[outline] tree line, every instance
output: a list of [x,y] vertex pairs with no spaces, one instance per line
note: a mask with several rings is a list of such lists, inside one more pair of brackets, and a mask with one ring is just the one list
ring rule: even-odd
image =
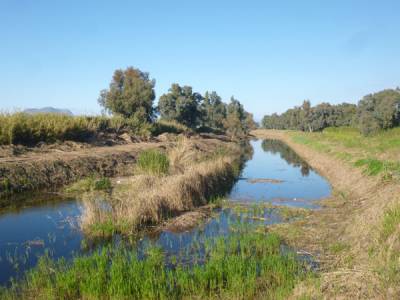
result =
[[157,118],[168,121],[174,121],[184,125],[193,130],[221,133],[225,133],[233,137],[244,137],[252,129],[256,128],[256,124],[251,113],[247,112],[239,101],[232,96],[229,103],[223,102],[221,98],[215,91],[207,92],[203,95],[197,92],[194,92],[191,86],[181,86],[176,83],[172,84],[168,92],[160,96],[157,106],[153,104],[156,97],[154,89],[155,85],[155,80],[150,78],[149,74],[131,66],[124,70],[119,69],[114,72],[109,88],[101,91],[99,99],[99,104],[109,113],[131,119],[138,123],[153,123]]
[[359,128],[360,132],[366,135],[385,129],[396,127],[400,125],[400,88],[388,89],[375,93],[364,96],[357,105],[353,104],[345,103],[334,105],[325,102],[312,107],[310,101],[305,100],[301,106],[297,106],[288,110],[281,114],[266,115],[262,120],[262,127],[269,129],[288,129],[306,131],[320,131],[327,127],[351,126]]

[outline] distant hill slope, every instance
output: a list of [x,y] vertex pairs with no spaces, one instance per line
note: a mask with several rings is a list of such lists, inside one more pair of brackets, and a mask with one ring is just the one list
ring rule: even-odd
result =
[[26,109],[22,112],[31,114],[44,113],[52,113],[68,115],[72,116],[73,114],[70,110],[66,109],[59,109],[51,107],[46,107],[42,108],[34,108]]

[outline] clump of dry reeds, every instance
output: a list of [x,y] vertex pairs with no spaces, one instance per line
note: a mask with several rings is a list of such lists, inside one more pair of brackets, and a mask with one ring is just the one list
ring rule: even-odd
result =
[[116,186],[109,201],[111,209],[106,212],[94,212],[103,209],[91,200],[84,201],[86,206],[81,221],[82,228],[87,232],[96,235],[105,232],[95,232],[99,222],[103,222],[111,220],[115,230],[110,231],[132,232],[145,225],[158,223],[170,216],[174,216],[184,211],[188,211],[196,207],[206,204],[213,197],[223,195],[231,186],[238,174],[236,165],[238,157],[234,155],[216,156],[206,160],[199,160],[201,153],[193,146],[189,140],[183,140],[179,145],[168,153],[171,167],[174,171],[165,176],[159,176],[151,174],[141,174],[134,176],[125,184]]

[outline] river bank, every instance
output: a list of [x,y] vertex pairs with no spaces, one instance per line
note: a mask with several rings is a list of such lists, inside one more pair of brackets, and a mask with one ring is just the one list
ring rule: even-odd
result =
[[[400,219],[396,213],[399,201],[400,186],[397,180],[393,179],[388,180],[383,176],[370,176],[368,171],[345,159],[348,155],[337,155],[337,153],[346,153],[346,148],[336,141],[329,143],[322,144],[322,136],[288,131],[264,130],[256,130],[251,133],[258,138],[280,139],[291,147],[313,167],[328,179],[332,185],[333,191],[332,196],[320,202],[323,209],[314,211],[304,219],[290,224],[281,224],[271,227],[270,230],[279,234],[291,245],[305,249],[317,257],[321,264],[322,271],[318,279],[303,283],[297,286],[293,298],[304,296],[320,298],[354,298],[363,299],[398,298],[400,294],[398,276],[399,265],[398,261],[399,245],[398,234]],[[357,158],[363,158],[353,149],[348,150]],[[308,138],[307,143],[302,142]]]
[[[68,228],[61,218],[58,222],[57,215],[65,215],[65,211],[55,206],[54,219],[46,226],[41,226],[44,235],[50,234],[56,237],[55,242],[48,244],[45,238],[43,248],[48,247],[52,256],[50,260],[43,256],[38,263],[29,256],[26,260],[35,267],[22,275],[12,290],[6,290],[3,295],[11,298],[26,297],[27,291],[39,297],[93,297],[101,294],[111,298],[117,295],[159,297],[166,295],[177,297],[191,297],[195,295],[190,286],[196,282],[203,285],[197,295],[225,298],[249,298],[262,297],[272,299],[286,299],[297,281],[308,277],[311,259],[300,250],[301,255],[284,245],[278,235],[266,232],[266,226],[282,222],[287,222],[308,215],[308,209],[319,207],[313,202],[330,194],[330,185],[288,147],[275,141],[250,141],[254,152],[249,153],[243,169],[234,186],[223,202],[219,201],[212,207],[186,212],[174,219],[166,220],[155,232],[131,236],[127,240],[117,233],[111,238],[111,243],[91,251],[84,232],[75,229],[60,235],[58,227],[54,230],[51,224],[62,224],[65,232]],[[81,215],[72,212],[83,203],[80,199],[67,205],[74,209],[68,216],[68,220],[80,220]],[[129,280],[138,270],[133,267],[138,266],[147,272],[143,278],[147,283]],[[74,240],[76,258],[71,260],[70,252],[64,252],[65,245],[71,246],[70,240]],[[135,258],[140,259],[128,269],[119,269],[120,264],[127,265]],[[113,265],[112,270],[102,268],[102,262]],[[81,269],[88,267],[85,278],[78,274]],[[176,290],[170,290],[168,281],[178,285]],[[152,254],[160,251],[162,255],[153,260]],[[11,240],[21,235],[15,232],[9,235]],[[46,221],[45,215],[39,214],[36,219]],[[130,181],[117,178],[122,183],[131,185]],[[125,246],[123,252],[118,251],[122,241]],[[226,157],[226,152],[212,151],[214,155],[219,153]],[[159,277],[155,272],[161,271],[166,277]],[[7,218],[0,217],[7,227]],[[119,290],[106,288],[110,286],[119,287]],[[185,168],[176,168],[178,172],[184,172]],[[193,268],[193,264],[198,264],[199,268]],[[20,220],[25,218],[22,212]],[[227,249],[239,249],[232,252]],[[181,282],[185,277],[189,281]],[[151,266],[151,261],[158,263]],[[79,242],[84,248],[79,247]],[[236,248],[231,245],[241,246]]]
[[[127,141],[119,140],[119,144],[108,146],[95,146],[83,143],[69,142],[58,145],[50,145],[25,150],[21,153],[9,153],[3,149],[0,158],[0,198],[5,200],[0,202],[0,206],[7,206],[7,200],[11,195],[42,190],[55,191],[64,186],[88,176],[109,177],[133,175],[133,167],[140,152],[151,149],[157,149],[164,151],[175,146],[178,138],[177,134],[163,134],[147,142],[134,142],[127,137]],[[210,135],[205,138],[200,135],[191,137],[205,148],[209,146],[212,148],[216,142],[230,140],[225,137]]]

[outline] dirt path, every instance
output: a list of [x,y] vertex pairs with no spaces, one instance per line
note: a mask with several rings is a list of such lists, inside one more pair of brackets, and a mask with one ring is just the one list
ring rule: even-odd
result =
[[55,149],[47,150],[41,153],[38,150],[30,151],[20,155],[0,158],[0,198],[6,196],[21,192],[42,189],[48,189],[53,190],[63,185],[68,184],[81,178],[90,175],[105,176],[128,175],[134,171],[130,166],[136,162],[136,157],[141,151],[152,148],[165,148],[172,144],[167,142],[154,142],[150,143],[133,143],[121,145],[98,147],[86,147],[72,151],[63,151],[59,149]]
[[165,146],[166,143],[158,142],[143,142],[139,143],[132,143],[128,144],[111,146],[91,147],[84,147],[86,148],[70,151],[64,151],[59,149],[55,149],[44,151],[40,153],[36,152],[28,152],[24,154],[7,157],[0,157],[0,164],[4,163],[27,162],[43,161],[56,160],[68,160],[86,157],[101,157],[106,155],[124,153],[137,153],[145,149],[161,147]]
[[323,209],[315,211],[304,220],[271,228],[284,236],[289,244],[301,249],[305,249],[314,254],[321,264],[320,278],[316,281],[304,283],[297,287],[294,298],[306,295],[313,299],[351,299],[400,299],[400,288],[398,284],[387,279],[382,271],[388,268],[385,255],[390,256],[396,248],[387,253],[387,249],[393,248],[393,241],[383,241],[380,232],[385,211],[396,203],[400,203],[400,185],[396,182],[383,183],[379,178],[364,175],[359,168],[355,168],[326,153],[318,152],[305,145],[295,143],[287,131],[265,130],[256,130],[251,133],[258,138],[265,138],[278,139],[286,143],[308,162],[315,169],[329,180],[333,188],[333,196],[321,202]]

